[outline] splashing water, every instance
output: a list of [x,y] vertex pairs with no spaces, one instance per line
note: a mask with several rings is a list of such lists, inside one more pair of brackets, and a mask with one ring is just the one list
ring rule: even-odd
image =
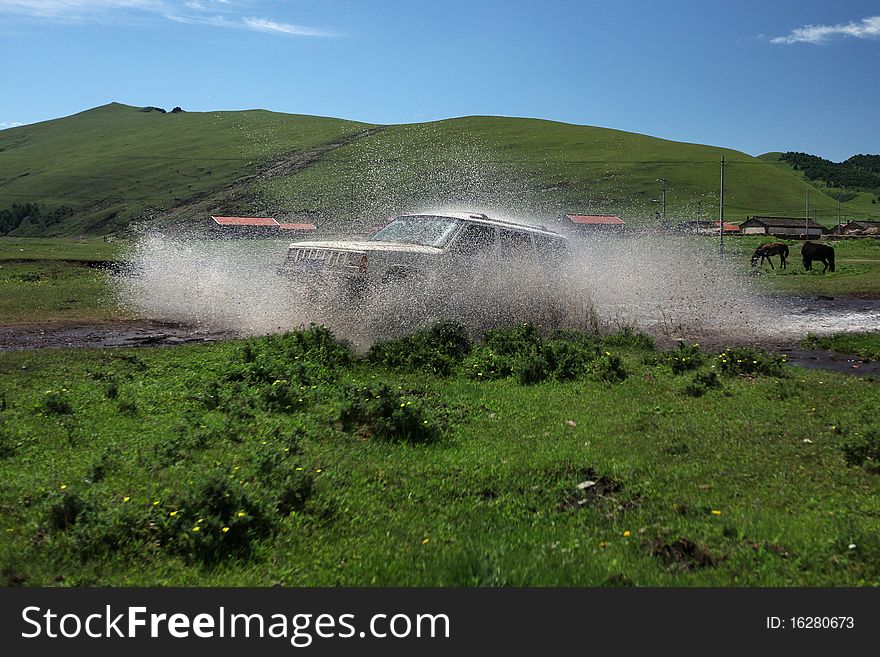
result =
[[142,317],[246,336],[288,330],[314,323],[326,325],[358,347],[420,328],[442,318],[465,323],[475,334],[492,327],[519,322],[533,322],[547,327],[611,331],[629,327],[665,340],[684,339],[719,345],[792,341],[810,332],[825,333],[846,330],[876,330],[880,323],[880,304],[865,301],[840,307],[793,298],[780,300],[761,293],[733,259],[720,260],[707,246],[693,240],[666,236],[634,235],[573,241],[570,264],[551,279],[541,269],[497,262],[472,275],[440,280],[431,290],[400,284],[382,286],[358,301],[342,301],[335,290],[294,284],[276,273],[289,244],[282,240],[212,240],[154,235],[139,239],[131,254],[132,272],[115,279],[115,290],[122,305]]

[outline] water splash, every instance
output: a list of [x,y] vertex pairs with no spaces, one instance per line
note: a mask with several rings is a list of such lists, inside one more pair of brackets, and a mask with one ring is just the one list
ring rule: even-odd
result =
[[869,302],[842,305],[775,298],[761,292],[741,266],[730,258],[722,260],[700,240],[646,234],[621,237],[598,237],[574,242],[569,266],[549,278],[540,268],[496,261],[462,277],[441,277],[429,288],[396,283],[382,286],[361,300],[344,300],[336,289],[298,285],[276,274],[289,243],[283,240],[216,240],[149,234],[138,240],[129,256],[133,270],[115,279],[115,290],[120,303],[131,312],[148,319],[192,325],[201,329],[220,330],[243,336],[288,330],[314,323],[324,324],[359,347],[420,328],[440,319],[460,320],[476,334],[495,326],[528,321],[545,327],[611,331],[628,327],[666,340],[685,339],[720,345],[795,340],[809,332],[826,333],[844,330],[875,330],[880,324],[880,304]]

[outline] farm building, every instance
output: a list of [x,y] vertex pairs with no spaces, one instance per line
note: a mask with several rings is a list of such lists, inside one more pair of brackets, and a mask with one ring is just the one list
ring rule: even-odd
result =
[[[704,235],[719,235],[720,221],[701,220],[683,222],[677,225],[676,229],[681,232]],[[738,225],[727,222],[724,222],[724,232],[727,234],[742,234],[742,229]]]
[[274,218],[264,217],[244,217],[222,216],[212,216],[215,226],[220,234],[227,237],[262,237],[277,234],[279,228],[279,224]]
[[595,215],[565,214],[562,219],[562,223],[569,232],[575,234],[585,234],[598,232],[621,233],[625,230],[625,223],[618,215]]
[[825,228],[811,219],[788,217],[776,217],[752,216],[740,224],[742,233],[748,235],[752,234],[785,237],[796,239],[815,237],[821,236],[826,232]]
[[278,227],[282,230],[297,234],[308,233],[313,233],[317,228],[315,224],[309,223],[279,223]]
[[856,221],[850,221],[841,228],[841,234],[848,235],[880,235],[880,221],[872,220],[860,220]]

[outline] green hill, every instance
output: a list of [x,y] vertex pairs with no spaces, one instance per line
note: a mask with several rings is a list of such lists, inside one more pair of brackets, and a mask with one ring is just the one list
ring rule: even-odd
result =
[[279,114],[261,110],[250,111],[166,114],[114,103],[72,116],[0,132],[0,209],[15,203],[38,202],[50,208],[70,206],[76,213],[59,223],[46,226],[25,221],[13,234],[24,235],[52,235],[113,232],[133,220],[155,216],[208,193],[217,193],[238,180],[255,174],[278,158],[352,136],[370,126],[360,123],[326,118]]
[[[40,216],[25,218],[11,235],[56,235],[113,233],[135,220],[194,222],[201,226],[210,213],[271,214],[284,219],[314,219],[325,230],[373,222],[378,217],[421,206],[482,208],[549,219],[563,211],[621,213],[629,222],[649,221],[659,209],[660,179],[667,180],[667,215],[670,221],[717,216],[721,156],[725,158],[725,217],[736,220],[751,214],[802,215],[807,184],[791,168],[767,156],[757,158],[729,149],[670,141],[623,131],[520,118],[470,117],[410,125],[376,126],[337,119],[254,111],[165,114],[114,103],[72,116],[0,132],[0,212],[14,204],[38,203],[44,210]],[[838,201],[811,184],[811,207],[820,221],[836,223]],[[880,206],[859,198],[844,204],[844,216],[880,215]]]

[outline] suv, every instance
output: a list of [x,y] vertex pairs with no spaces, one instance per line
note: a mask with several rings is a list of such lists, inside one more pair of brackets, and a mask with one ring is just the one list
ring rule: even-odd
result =
[[432,283],[479,278],[478,267],[495,265],[540,271],[543,275],[552,275],[561,267],[567,252],[567,241],[565,237],[542,227],[534,227],[490,218],[484,213],[410,213],[399,216],[366,241],[304,241],[291,244],[279,272],[295,279],[338,286],[338,291],[349,297],[359,297],[383,284],[428,286]]

